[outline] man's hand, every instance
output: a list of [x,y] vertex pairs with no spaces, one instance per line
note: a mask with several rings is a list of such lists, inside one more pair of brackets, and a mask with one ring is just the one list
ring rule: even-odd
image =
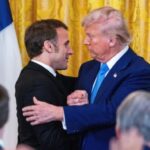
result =
[[30,122],[32,126],[33,125],[41,124],[53,121],[61,121],[63,120],[64,112],[63,107],[56,106],[49,104],[48,103],[37,100],[34,96],[33,99],[33,101],[35,105],[25,107],[22,109],[23,113],[23,117],[24,116],[26,117],[26,121]]
[[67,99],[67,103],[69,106],[76,105],[81,105],[88,104],[88,95],[86,91],[84,90],[76,90],[73,92],[69,95],[68,95]]

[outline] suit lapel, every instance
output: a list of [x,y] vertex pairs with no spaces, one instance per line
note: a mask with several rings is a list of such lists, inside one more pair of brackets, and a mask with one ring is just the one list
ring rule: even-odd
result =
[[99,90],[95,100],[94,103],[96,103],[100,102],[100,97],[109,96],[109,94],[108,93],[112,91],[111,89],[116,85],[122,76],[124,70],[126,70],[126,68],[131,64],[133,60],[136,55],[130,48],[118,61],[109,72],[103,82]]
[[95,80],[97,74],[99,70],[100,64],[99,62],[95,61],[93,64],[93,65],[90,69],[88,73],[86,73],[86,77],[87,79],[83,81],[86,81],[85,86],[86,89],[85,89],[88,93],[89,97],[91,97],[91,92],[93,84]]
[[[42,73],[43,74],[44,74],[49,77],[52,82],[54,82],[54,83],[60,92],[64,95],[66,95],[67,92],[65,88],[62,83],[58,80],[57,76],[55,77],[47,70],[43,67],[35,63],[30,61],[28,65],[27,64],[27,69],[31,69]],[[58,73],[57,74],[58,76]]]

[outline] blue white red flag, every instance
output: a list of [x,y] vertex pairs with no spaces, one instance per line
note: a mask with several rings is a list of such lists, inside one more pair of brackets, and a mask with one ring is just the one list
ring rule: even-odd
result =
[[9,119],[4,129],[4,144],[6,149],[11,149],[11,150],[15,149],[16,144],[17,140],[17,127],[16,108],[16,103],[14,94],[15,92],[15,83],[19,75],[20,71],[22,67],[21,62],[20,52],[19,50],[18,43],[12,18],[8,0],[0,0],[0,73],[0,84],[4,86],[8,91],[10,98],[10,103],[9,101],[10,108],[9,106],[10,110]]

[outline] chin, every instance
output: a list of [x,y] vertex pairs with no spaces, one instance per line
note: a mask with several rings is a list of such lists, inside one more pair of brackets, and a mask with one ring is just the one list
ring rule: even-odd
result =
[[91,58],[95,60],[98,60],[96,59],[97,57],[93,54],[91,54]]
[[65,66],[61,66],[61,67],[56,70],[65,70],[69,67]]

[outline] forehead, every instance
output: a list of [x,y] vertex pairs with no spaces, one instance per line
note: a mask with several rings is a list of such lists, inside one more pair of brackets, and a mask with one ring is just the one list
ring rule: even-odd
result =
[[58,37],[58,39],[61,39],[68,38],[68,31],[65,29],[61,27],[59,28],[56,29],[56,30]]
[[86,33],[96,33],[100,31],[101,27],[101,25],[97,23],[92,23],[94,24],[91,24],[87,26],[84,27]]

